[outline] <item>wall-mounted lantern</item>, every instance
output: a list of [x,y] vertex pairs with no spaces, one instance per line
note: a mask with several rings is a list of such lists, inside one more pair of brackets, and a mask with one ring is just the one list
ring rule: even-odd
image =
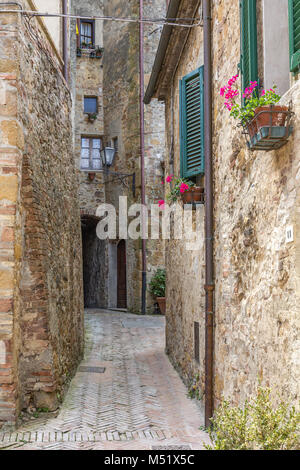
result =
[[115,155],[116,152],[114,148],[108,147],[106,147],[101,150],[101,155],[102,163],[104,168],[107,169],[111,167],[113,163]]

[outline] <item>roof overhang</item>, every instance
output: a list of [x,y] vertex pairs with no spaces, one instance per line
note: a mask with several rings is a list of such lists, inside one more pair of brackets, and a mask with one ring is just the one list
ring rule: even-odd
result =
[[[168,88],[178,64],[180,58],[191,29],[182,27],[165,25],[163,29],[155,59],[149,82],[144,99],[145,104],[149,104],[152,98],[156,97],[161,101],[165,100]],[[170,20],[177,18],[196,18],[196,13],[202,0],[170,0],[166,18]]]

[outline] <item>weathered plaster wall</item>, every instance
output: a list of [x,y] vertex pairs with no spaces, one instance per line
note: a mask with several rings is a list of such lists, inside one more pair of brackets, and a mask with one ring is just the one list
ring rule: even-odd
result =
[[[128,180],[129,189],[118,183],[106,185],[106,194],[107,202],[113,203],[118,210],[119,196],[128,196],[128,208],[134,202],[140,202],[140,147],[139,124],[139,28],[137,24],[104,22],[104,93],[105,131],[106,141],[118,136],[119,150],[112,170],[127,173],[136,173],[137,181],[136,195],[134,199],[131,190],[131,180]],[[155,102],[146,109],[145,120],[145,155],[146,197],[148,205],[156,202],[162,197],[162,189],[161,182],[163,175],[162,163],[164,151],[164,115],[162,103]],[[129,240],[127,244],[127,277],[128,307],[131,311],[140,312],[141,306],[141,242]],[[146,25],[145,30],[145,78],[146,84],[150,74],[160,34],[156,27]],[[139,14],[139,2],[135,0],[125,2],[117,0],[104,3],[104,14],[111,16],[135,17]],[[148,282],[157,267],[164,266],[164,245],[150,240],[147,244]],[[161,15],[165,12],[165,3],[158,1],[145,2],[144,16]],[[154,300],[147,292],[147,303],[149,311],[154,311]]]
[[[215,396],[217,405],[223,394],[235,403],[241,402],[254,391],[259,379],[285,398],[290,397],[296,402],[299,397],[299,273],[300,269],[299,232],[299,148],[300,142],[299,111],[300,83],[293,79],[294,85],[281,100],[287,105],[291,100],[295,114],[294,133],[287,145],[277,152],[249,152],[240,129],[224,108],[218,91],[236,71],[240,56],[239,1],[220,0],[213,3],[213,139],[215,214],[215,278],[216,282],[215,343]],[[198,255],[188,255],[178,242],[172,242],[167,248],[167,348],[171,358],[187,382],[199,372],[202,391],[204,383],[204,365],[201,359],[204,353],[204,295],[203,267]],[[202,31],[199,27],[191,32],[174,79],[174,173],[179,173],[179,112],[178,82],[181,77],[195,69],[202,63]],[[200,368],[193,360],[193,323],[197,318],[200,323]],[[166,100],[168,154],[171,145],[172,97],[171,88]],[[286,244],[286,228],[292,224],[294,230],[294,242]],[[264,70],[263,55],[259,54],[259,69]],[[184,290],[189,278],[188,299]],[[192,275],[196,265],[197,276]],[[264,50],[260,41],[259,52]],[[257,11],[261,14],[261,3]]]
[[1,312],[0,341],[5,341],[7,352],[5,363],[0,365],[0,420],[14,425],[20,410],[32,405],[52,409],[56,407],[70,376],[74,371],[81,357],[83,348],[83,307],[80,217],[77,195],[70,114],[71,110],[70,93],[61,74],[58,60],[38,22],[32,22],[30,31],[23,18],[13,14],[0,17],[3,46],[1,50],[1,88],[4,92],[1,110],[1,124],[2,172],[5,177],[2,188],[1,207],[3,214],[1,257],[4,269],[1,296]]

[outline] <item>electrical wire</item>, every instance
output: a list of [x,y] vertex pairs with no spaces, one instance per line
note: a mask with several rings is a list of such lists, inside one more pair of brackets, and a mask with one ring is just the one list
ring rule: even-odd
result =
[[[97,20],[110,21],[130,23],[135,23],[140,24],[140,23],[156,25],[169,26],[188,28],[192,28],[202,26],[201,18],[145,18],[141,20],[137,18],[136,19],[132,18],[107,16],[84,16],[68,14],[52,13],[44,13],[36,11],[26,10],[21,10],[0,10],[0,13],[19,13],[32,16],[39,17],[52,17],[87,20]],[[193,24],[179,23],[179,21],[192,22]],[[193,22],[197,21],[197,23]]]

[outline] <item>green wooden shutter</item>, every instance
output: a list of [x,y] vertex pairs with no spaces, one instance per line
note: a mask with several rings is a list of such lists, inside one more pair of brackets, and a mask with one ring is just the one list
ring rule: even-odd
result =
[[183,78],[180,82],[180,126],[181,148],[181,177],[188,178],[204,173],[204,82],[203,77],[204,67],[202,67]]
[[290,46],[290,69],[293,73],[300,69],[300,0],[289,0],[289,24]]
[[257,36],[257,25],[256,4],[256,0],[240,0],[241,24],[241,62],[240,62],[242,77],[242,86],[243,90],[250,85],[250,81],[258,81],[258,69]]

